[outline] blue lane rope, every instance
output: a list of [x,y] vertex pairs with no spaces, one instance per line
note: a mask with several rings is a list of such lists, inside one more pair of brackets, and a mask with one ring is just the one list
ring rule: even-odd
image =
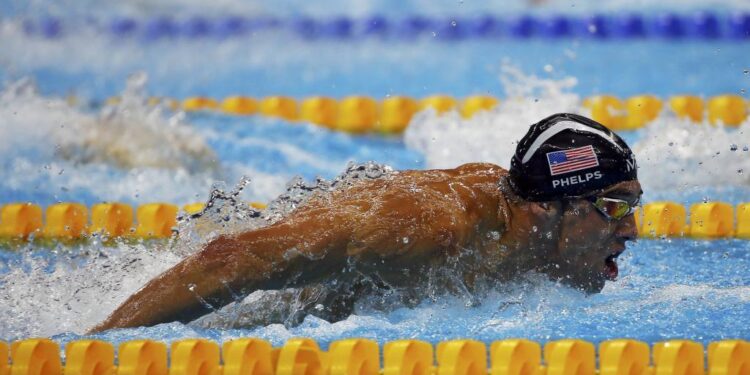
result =
[[[260,16],[250,18],[238,16],[213,17],[195,16],[177,19],[167,16],[160,16],[144,19],[117,17],[106,20],[88,20],[85,25],[117,38],[136,38],[146,41],[175,38],[197,39],[202,38],[223,39],[237,37],[246,37],[255,33],[272,31],[290,33],[306,40],[332,39],[345,40],[368,38],[382,38],[392,40],[410,40],[420,37],[429,37],[443,41],[453,41],[469,39],[516,39],[535,38],[548,39],[571,38],[618,39],[654,38],[667,40],[686,39],[714,40],[719,39],[750,40],[750,13],[719,14],[711,12],[700,12],[692,14],[664,13],[652,16],[637,14],[597,14],[578,16],[560,14],[544,16],[522,15],[511,17],[501,17],[489,14],[471,17],[426,17],[417,15],[395,18],[376,15],[367,17],[353,18],[344,16],[321,18],[302,16],[283,19],[274,17]],[[26,34],[51,39],[78,32],[85,29],[72,23],[66,24],[62,19],[47,17],[38,19],[28,19],[23,22],[23,29]]]

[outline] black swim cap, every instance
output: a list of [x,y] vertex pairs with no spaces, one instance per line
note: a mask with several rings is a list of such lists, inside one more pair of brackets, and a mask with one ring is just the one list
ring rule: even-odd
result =
[[635,157],[625,142],[616,134],[597,122],[576,114],[561,113],[550,116],[531,126],[528,132],[519,142],[510,167],[510,184],[516,194],[527,200],[534,201],[548,201],[581,196],[623,181],[636,180],[637,176]]

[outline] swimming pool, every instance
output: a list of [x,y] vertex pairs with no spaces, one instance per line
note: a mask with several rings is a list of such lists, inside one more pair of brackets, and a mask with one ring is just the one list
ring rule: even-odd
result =
[[[251,180],[241,195],[244,200],[269,202],[282,192],[295,175],[312,185],[317,175],[330,180],[345,170],[348,162],[376,161],[397,169],[450,167],[469,161],[489,161],[506,167],[515,144],[529,124],[555,111],[583,111],[582,98],[603,92],[623,97],[645,93],[667,96],[687,93],[707,96],[725,93],[744,95],[750,81],[747,42],[720,40],[640,40],[542,39],[437,43],[428,37],[398,44],[375,39],[358,42],[308,41],[284,34],[252,39],[206,40],[170,39],[146,43],[83,32],[51,40],[26,35],[18,27],[20,16],[4,21],[0,76],[9,83],[0,97],[0,127],[1,203],[29,201],[43,206],[62,201],[89,204],[115,200],[134,205],[161,200],[178,204],[206,201],[213,187],[230,191],[245,175]],[[381,310],[365,303],[348,319],[333,324],[310,316],[295,328],[276,325],[250,329],[210,329],[176,323],[106,332],[95,336],[116,343],[135,338],[152,338],[165,341],[198,336],[221,341],[244,336],[262,337],[277,345],[294,336],[310,336],[324,345],[342,337],[368,337],[382,342],[407,337],[435,342],[458,337],[471,337],[488,342],[499,338],[524,337],[544,342],[573,336],[595,342],[616,337],[630,337],[649,342],[686,337],[704,343],[729,338],[750,338],[746,321],[750,313],[750,245],[744,240],[643,239],[630,247],[622,258],[620,280],[608,284],[600,295],[587,296],[534,275],[488,292],[478,307],[466,307],[472,296],[439,296],[412,309]],[[1,250],[0,337],[10,340],[32,336],[49,336],[62,343],[76,339],[146,281],[178,261],[190,245],[186,239],[108,243],[93,239],[75,244],[34,243]],[[664,110],[654,122],[639,131],[622,134],[634,146],[647,201],[668,200],[686,204],[719,200],[734,205],[750,200],[750,124],[727,128],[691,124]],[[144,104],[149,95],[182,98],[199,94],[217,98],[237,94],[259,97],[280,94],[301,98],[312,95],[424,96],[440,92],[459,97],[481,93],[501,97],[500,107],[465,120],[456,113],[439,115],[429,110],[416,115],[404,136],[350,135],[308,124],[258,117],[239,117],[210,113],[177,114]],[[101,107],[101,103],[115,94],[126,100],[120,107]],[[69,106],[64,97],[75,96],[78,105]],[[18,80],[23,77],[34,78],[36,85]]]

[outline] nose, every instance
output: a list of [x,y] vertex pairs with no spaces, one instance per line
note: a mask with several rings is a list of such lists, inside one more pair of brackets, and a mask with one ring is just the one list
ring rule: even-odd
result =
[[626,217],[621,219],[618,223],[615,234],[616,234],[617,238],[621,239],[624,241],[631,241],[637,239],[638,235],[638,231],[635,220],[635,216],[631,214]]

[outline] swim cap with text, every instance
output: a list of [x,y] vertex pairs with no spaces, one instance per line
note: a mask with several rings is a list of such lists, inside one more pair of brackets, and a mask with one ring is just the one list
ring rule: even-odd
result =
[[596,121],[574,114],[560,113],[548,117],[531,126],[526,135],[520,140],[511,162],[510,173],[511,186],[518,195],[529,201],[547,201],[582,196],[623,181],[637,180],[637,169],[634,155],[627,145],[619,136]]

